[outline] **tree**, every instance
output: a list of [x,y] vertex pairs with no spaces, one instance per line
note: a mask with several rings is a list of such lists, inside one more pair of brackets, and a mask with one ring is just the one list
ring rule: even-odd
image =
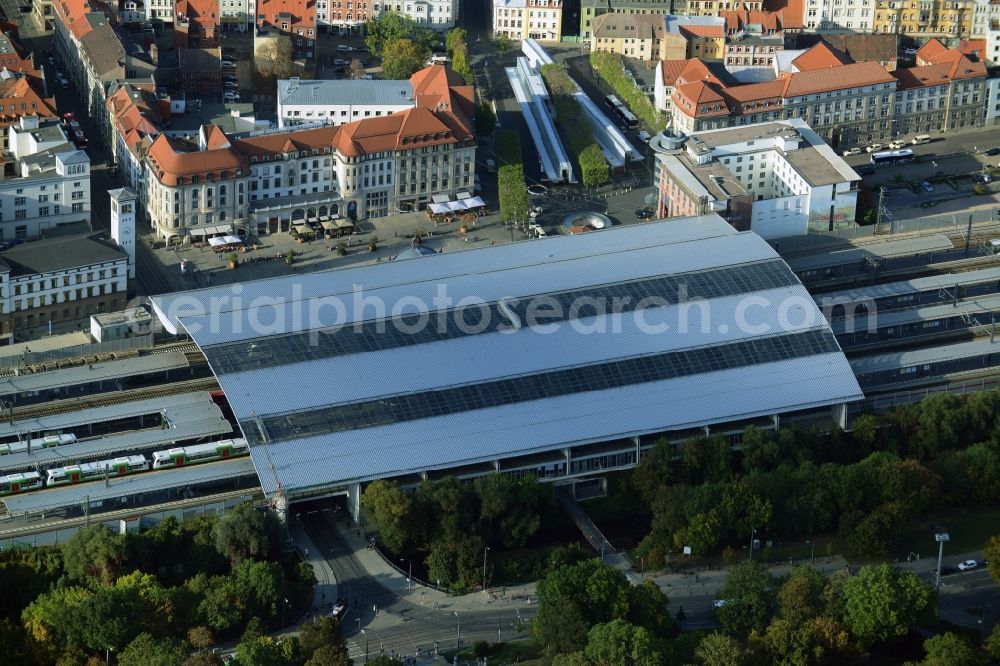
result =
[[177,639],[167,638],[158,639],[147,633],[141,633],[119,653],[117,659],[118,666],[181,666],[188,658],[188,652],[183,642]]
[[380,540],[390,550],[397,553],[402,552],[410,540],[412,527],[412,499],[394,482],[376,480],[367,486],[362,497],[362,504],[378,530]]
[[1000,624],[994,625],[994,627],[990,635],[985,642],[986,649],[990,656],[997,660],[1000,660]]
[[580,153],[578,159],[581,175],[582,184],[587,187],[597,186],[607,182],[610,174],[609,166],[599,146],[595,143],[592,143]]
[[1000,586],[1000,535],[990,538],[986,543],[983,550],[984,554],[984,558],[988,563],[988,570],[990,575],[996,584]]
[[555,655],[552,660],[552,666],[594,666],[584,653],[583,651],[577,651],[571,653]]
[[412,37],[416,28],[415,22],[403,14],[393,11],[388,11],[378,18],[369,20],[366,24],[365,35],[365,43],[369,51],[376,57],[382,57],[386,46],[398,40]]
[[125,542],[122,536],[113,533],[102,524],[87,527],[79,532],[63,545],[62,552],[66,574],[72,580],[95,586],[100,584],[107,585],[117,578],[125,559]]
[[496,126],[496,118],[491,107],[488,103],[484,102],[476,105],[475,120],[475,127],[477,135],[482,136],[488,136],[492,134]]
[[313,652],[310,658],[306,662],[305,666],[350,666],[351,662],[347,656],[346,650],[342,650],[330,645],[322,645]]
[[187,634],[187,639],[191,646],[201,651],[206,649],[215,643],[215,639],[211,631],[206,627],[201,625],[190,628]]
[[640,585],[632,586],[629,590],[629,600],[628,619],[631,624],[648,630],[655,638],[664,638],[676,631],[676,625],[668,610],[669,600],[666,594],[653,581],[647,580]]
[[53,656],[66,647],[82,646],[85,617],[81,610],[94,593],[80,586],[56,587],[51,592],[39,595],[21,612],[21,619],[28,639],[37,652]]
[[492,540],[497,540],[509,547],[520,547],[537,532],[541,524],[541,512],[551,499],[551,487],[541,484],[533,477],[526,477],[516,481],[505,475],[493,474],[476,479],[475,488],[480,500],[480,518],[487,524],[483,532]]
[[487,543],[479,535],[465,535],[452,538],[442,536],[432,543],[431,551],[427,559],[428,573],[431,579],[438,580],[447,586],[459,589],[471,589],[481,584],[482,580],[481,560]]
[[221,658],[217,655],[210,652],[199,652],[192,655],[184,662],[184,666],[222,666]]
[[91,650],[97,652],[108,648],[118,653],[139,635],[137,614],[138,594],[133,590],[117,588],[101,588],[81,606],[81,616],[87,619],[83,633],[84,644]]
[[254,65],[258,75],[266,79],[282,79],[287,78],[291,75],[294,52],[294,48],[290,37],[286,35],[271,38],[256,51],[254,55]]
[[274,513],[258,511],[249,504],[240,504],[223,516],[213,527],[213,537],[217,550],[234,564],[249,558],[258,559],[266,557],[280,544],[280,525]]
[[641,627],[637,627],[620,618],[610,622],[596,625],[589,631],[585,654],[590,661],[601,666],[658,666],[663,663],[662,655],[655,649],[655,643],[648,631]]
[[453,28],[447,32],[445,41],[446,43],[446,49],[449,55],[453,54],[458,47],[466,48],[467,32],[464,28]]
[[452,55],[451,67],[456,72],[464,79],[467,84],[471,85],[475,85],[475,80],[473,72],[469,63],[467,50],[464,44],[456,48]]
[[824,596],[827,586],[827,579],[821,572],[810,566],[797,566],[778,590],[778,604],[780,617],[793,623],[798,624],[817,616],[822,612],[825,605]]
[[286,666],[288,661],[281,645],[270,636],[264,635],[242,640],[237,646],[235,653],[237,663],[258,666]]
[[308,622],[303,625],[299,638],[303,654],[309,655],[322,648],[327,648],[342,655],[346,659],[348,653],[346,643],[343,637],[339,619],[327,616],[318,619],[314,618],[312,622]]
[[783,619],[776,619],[768,627],[761,641],[770,658],[767,663],[780,664],[787,666],[819,666],[823,664],[837,664],[847,662],[853,656],[849,633],[843,626],[830,618],[820,617],[798,623]]
[[762,633],[770,621],[776,606],[775,590],[776,582],[774,578],[762,563],[747,561],[738,564],[732,568],[720,592],[720,598],[725,599],[725,604],[716,611],[720,624],[727,633],[739,638],[746,637],[752,629]]
[[875,443],[878,434],[879,420],[875,414],[865,413],[859,415],[855,420],[852,433],[855,441],[865,445],[867,447],[872,447]]
[[529,205],[523,169],[521,164],[500,166],[498,176],[498,189],[501,219],[507,223],[522,223],[528,219]]
[[988,659],[965,638],[950,632],[930,637],[923,643],[926,655],[922,663],[925,666],[986,666]]
[[498,50],[502,57],[512,46],[512,42],[509,36],[505,33],[499,33],[494,40],[495,47]]
[[875,643],[885,642],[902,637],[919,621],[934,615],[933,591],[911,572],[900,572],[885,564],[876,567],[863,567],[858,574],[844,584],[844,622],[862,646],[867,647]]
[[704,636],[695,651],[695,655],[703,666],[740,666],[743,662],[743,651],[739,643],[731,637],[718,633],[713,633]]
[[551,570],[538,585],[538,612],[533,625],[533,633],[549,654],[568,653],[584,648],[587,641],[587,633],[593,625],[628,618],[630,585],[622,573],[596,559],[592,559]]
[[407,80],[415,73],[424,67],[427,54],[423,47],[411,39],[400,39],[387,43],[383,59],[383,74],[386,79],[395,80]]
[[348,70],[349,78],[354,79],[362,79],[366,74],[365,68],[358,58],[352,58],[350,62]]

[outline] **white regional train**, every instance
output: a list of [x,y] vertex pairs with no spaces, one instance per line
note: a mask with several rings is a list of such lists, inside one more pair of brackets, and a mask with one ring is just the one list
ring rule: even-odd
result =
[[69,434],[50,435],[38,438],[33,438],[28,442],[13,442],[0,444],[0,455],[23,452],[27,451],[29,448],[33,451],[38,449],[64,445],[73,443],[77,441],[77,435]]
[[62,485],[70,485],[112,477],[141,473],[153,469],[165,469],[198,464],[248,455],[249,447],[244,439],[236,438],[154,452],[152,465],[144,455],[125,456],[112,459],[48,469],[44,476],[36,472],[24,472],[0,477],[0,496],[12,495]]

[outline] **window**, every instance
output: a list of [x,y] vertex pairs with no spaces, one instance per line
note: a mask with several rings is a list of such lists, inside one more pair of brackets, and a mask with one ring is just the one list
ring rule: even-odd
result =
[[73,203],[72,206],[72,212],[76,213],[84,211],[83,210],[83,204],[81,203]]

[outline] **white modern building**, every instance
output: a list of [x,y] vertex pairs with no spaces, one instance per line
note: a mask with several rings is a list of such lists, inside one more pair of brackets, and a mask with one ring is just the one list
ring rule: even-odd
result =
[[89,228],[91,217],[90,180],[90,162],[85,152],[77,149],[70,143],[58,121],[53,119],[39,121],[35,116],[23,116],[18,124],[8,128],[8,138],[11,153],[15,160],[15,177],[0,177],[0,240],[22,240],[38,238],[47,231],[66,224],[85,223]]
[[751,230],[769,239],[851,227],[855,224],[857,197],[861,179],[803,120],[797,118],[695,133],[677,147],[657,151],[660,216],[669,218],[716,212],[740,230]]
[[282,129],[302,125],[340,125],[362,119],[385,116],[414,107],[413,87],[410,81],[382,80],[303,80],[292,78],[277,81],[277,105],[278,127]]
[[[973,7],[973,13],[970,37],[975,38],[984,38],[991,30],[995,31],[1000,29],[1000,1],[996,0],[975,0]],[[994,62],[998,59],[993,58]]]

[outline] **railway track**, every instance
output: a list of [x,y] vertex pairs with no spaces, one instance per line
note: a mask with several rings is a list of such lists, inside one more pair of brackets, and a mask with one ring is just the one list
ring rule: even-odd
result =
[[189,392],[218,390],[219,386],[215,378],[203,378],[158,386],[86,396],[51,402],[41,405],[33,405],[22,407],[15,407],[13,411],[13,420],[23,420],[76,411],[90,408],[108,406]]

